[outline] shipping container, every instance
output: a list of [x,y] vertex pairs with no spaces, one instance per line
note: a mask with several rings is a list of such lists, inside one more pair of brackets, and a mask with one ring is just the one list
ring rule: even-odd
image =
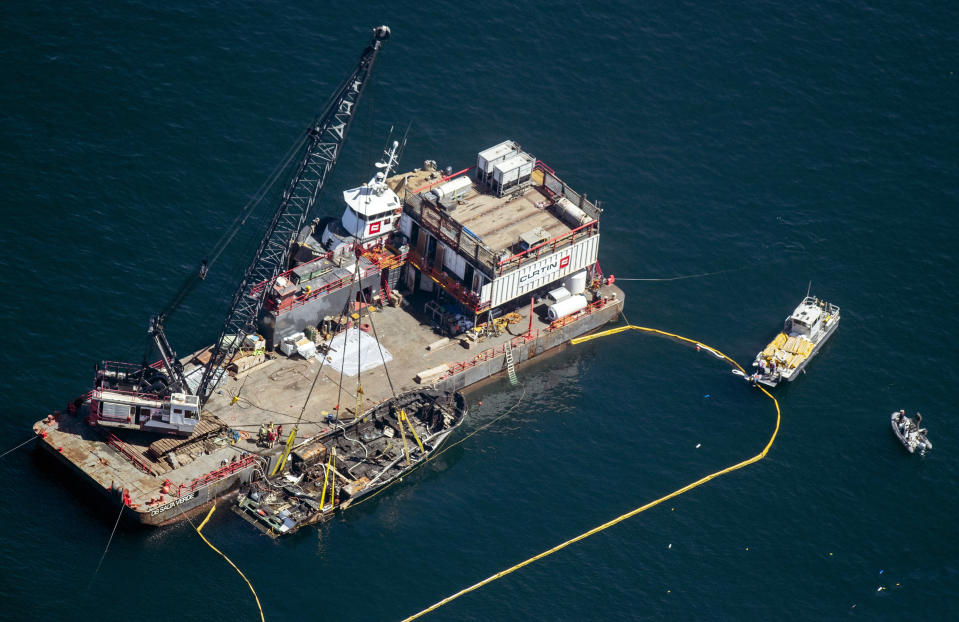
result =
[[477,159],[477,179],[483,182],[488,183],[492,175],[493,167],[498,163],[508,158],[519,150],[518,146],[513,140],[508,140],[480,152]]
[[533,157],[523,152],[518,152],[492,167],[492,188],[500,195],[509,188],[524,182],[529,179],[533,169],[534,163]]
[[481,301],[488,302],[494,308],[534,290],[562,280],[564,277],[593,265],[597,259],[599,238],[597,234],[538,259],[529,259],[528,263],[524,261],[520,263],[520,267],[497,277],[481,290]]

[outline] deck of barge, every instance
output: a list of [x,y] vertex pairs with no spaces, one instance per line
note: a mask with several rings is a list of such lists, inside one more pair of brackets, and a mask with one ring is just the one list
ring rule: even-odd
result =
[[[107,430],[89,425],[82,416],[62,414],[55,423],[38,422],[34,428],[45,433],[44,446],[103,492],[119,500],[119,489],[127,489],[143,523],[162,524],[180,519],[174,504],[183,497],[197,495],[188,506],[197,511],[201,492],[206,503],[249,473],[249,455],[272,456],[281,451],[282,441],[272,448],[257,447],[255,440],[261,424],[272,422],[283,426],[284,439],[296,422],[321,364],[317,359],[288,358],[281,355],[222,383],[203,411],[204,419],[215,419],[236,431],[249,433],[234,444],[224,435],[192,443],[189,451],[179,451],[181,466],[173,468],[165,461],[154,459],[148,449],[158,435],[128,430]],[[553,329],[535,312],[530,332],[529,307],[516,309],[522,318],[497,337],[488,338],[466,349],[457,338],[432,351],[425,348],[441,338],[418,309],[384,307],[372,313],[372,322],[383,345],[393,356],[388,369],[395,393],[423,386],[413,379],[419,372],[445,364],[452,369],[427,381],[441,388],[461,390],[504,371],[503,346],[511,339],[518,364],[617,318],[624,302],[621,289],[605,285],[600,292],[609,299],[604,308],[562,327]],[[298,426],[298,439],[316,436],[328,430],[326,413],[338,413],[340,418],[350,420],[357,406],[357,377],[345,377],[340,395],[340,372],[325,364]],[[362,373],[361,412],[392,395],[386,371],[382,365]],[[162,484],[168,478],[174,490],[182,490],[179,497],[165,494],[163,501],[148,505],[149,500],[160,497]]]

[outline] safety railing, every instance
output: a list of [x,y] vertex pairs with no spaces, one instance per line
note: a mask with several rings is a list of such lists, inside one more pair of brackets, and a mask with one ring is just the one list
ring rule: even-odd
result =
[[414,193],[418,193],[429,190],[438,185],[459,176],[469,172],[473,167],[470,167],[443,177],[436,181],[432,182],[412,191]]
[[425,275],[431,278],[445,291],[451,295],[473,313],[480,313],[486,311],[490,305],[489,301],[485,302],[480,301],[479,296],[468,289],[462,284],[441,270],[435,270],[414,251],[409,251],[409,261],[413,266]]
[[518,268],[525,262],[538,259],[542,255],[547,255],[563,248],[571,246],[585,239],[598,234],[599,222],[594,220],[530,248],[525,251],[513,255],[497,263],[498,276]]
[[472,259],[491,276],[495,267],[495,256],[492,250],[484,244],[471,232],[446,212],[422,195],[407,191],[405,195],[406,212],[420,225],[460,255]]
[[189,484],[185,483],[181,484],[172,491],[175,496],[180,497],[184,493],[190,493],[215,482],[226,478],[254,464],[260,458],[254,454],[248,454],[234,462],[230,462],[223,466],[198,477],[192,480]]
[[[334,252],[330,251],[324,255],[318,257],[299,265],[294,268],[281,273],[276,278],[283,277],[289,279],[292,274],[295,270],[322,260],[331,258]],[[267,284],[271,280],[265,280],[252,286],[249,291],[249,296],[254,297],[263,291]]]
[[[452,376],[463,372],[479,364],[493,359],[506,354],[507,346],[507,342],[489,348],[479,353],[469,360],[450,363],[448,370],[438,377],[439,380],[443,380]],[[539,329],[519,336],[513,337],[509,340],[510,346],[514,348],[525,343],[536,340],[539,336]]]
[[133,449],[112,433],[107,433],[107,444],[112,447],[122,455],[132,462],[135,467],[147,474],[152,475],[155,473],[143,459],[139,457]]
[[573,322],[583,318],[604,307],[609,302],[605,299],[601,298],[578,312],[572,314],[555,320],[548,326],[547,331],[552,331],[563,327]]

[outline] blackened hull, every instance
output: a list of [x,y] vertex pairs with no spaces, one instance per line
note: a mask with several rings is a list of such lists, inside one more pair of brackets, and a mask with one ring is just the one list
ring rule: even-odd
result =
[[[409,392],[386,401],[365,412],[351,423],[316,441],[327,449],[322,452],[303,451],[291,467],[292,472],[300,474],[298,482],[288,487],[278,480],[268,483],[252,483],[250,491],[241,494],[234,510],[258,529],[274,538],[294,533],[300,529],[330,517],[336,508],[344,509],[360,499],[369,497],[430,460],[464,419],[467,412],[465,396],[457,392],[419,390]],[[336,475],[352,483],[348,485],[339,484],[338,491],[341,497],[330,505],[325,505],[327,462],[312,462],[306,455],[331,455],[334,451]],[[400,452],[392,443],[402,426],[399,422],[400,412],[405,412],[408,419],[416,419],[421,431],[423,451],[419,451],[419,443],[407,435],[407,450]],[[370,480],[363,488],[354,492],[350,489],[365,479]],[[377,460],[390,459],[387,464],[379,466]],[[387,428],[395,430],[394,435],[383,434]],[[260,496],[254,500],[252,490],[257,490]],[[405,464],[408,455],[411,464]]]

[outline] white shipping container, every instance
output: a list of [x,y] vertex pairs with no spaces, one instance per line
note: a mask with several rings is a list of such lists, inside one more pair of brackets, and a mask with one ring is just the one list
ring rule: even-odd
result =
[[582,270],[595,263],[598,255],[599,234],[580,241],[570,247],[566,247],[556,252],[522,264],[521,267],[494,279],[490,284],[490,305],[494,308],[534,290],[561,280],[572,273]]
[[486,174],[490,173],[494,165],[506,159],[517,151],[517,147],[514,141],[510,140],[505,141],[478,153],[477,168],[481,174]]
[[493,179],[500,185],[504,185],[512,182],[518,179],[520,175],[520,170],[524,164],[528,164],[528,156],[522,157],[526,154],[516,154],[497,164],[493,168]]

